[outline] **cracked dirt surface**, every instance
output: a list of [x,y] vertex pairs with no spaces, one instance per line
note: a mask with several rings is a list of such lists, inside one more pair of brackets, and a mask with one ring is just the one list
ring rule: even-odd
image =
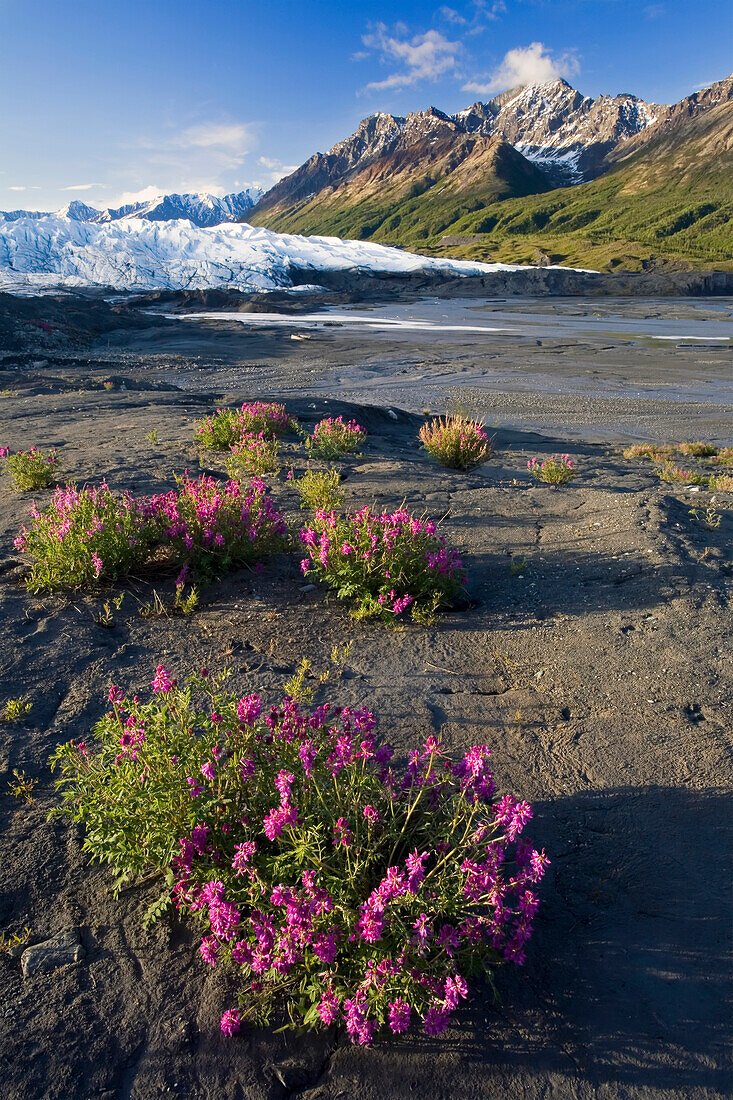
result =
[[[564,440],[500,430],[496,461],[465,476],[437,468],[416,446],[417,417],[305,398],[288,403],[305,423],[337,411],[357,416],[371,432],[362,456],[345,464],[347,505],[401,503],[444,520],[445,533],[465,551],[473,605],[430,626],[393,630],[349,620],[346,607],[302,586],[296,555],[282,555],[258,572],[242,570],[203,590],[200,609],[190,618],[140,616],[154,589],[169,599],[172,581],[139,578],[96,594],[37,597],[26,592],[12,539],[27,513],[28,499],[0,486],[0,703],[24,693],[33,709],[19,724],[0,723],[0,929],[11,933],[30,925],[33,943],[67,928],[79,928],[87,957],[79,964],[23,980],[18,961],[0,954],[0,1096],[9,1100],[145,1100],[159,1096],[252,1100],[424,1097],[541,1100],[702,1100],[726,1095],[726,872],[730,855],[731,727],[729,597],[733,501],[718,494],[721,527],[707,532],[688,511],[704,494],[670,490],[642,463],[629,463],[600,443],[569,446],[582,472],[575,483],[558,491],[529,482],[526,458],[566,449]],[[77,828],[45,817],[55,798],[46,760],[58,742],[85,734],[103,710],[110,681],[144,691],[159,660],[176,669],[231,666],[236,688],[274,693],[305,655],[324,668],[333,644],[351,641],[348,665],[328,684],[331,699],[371,706],[382,734],[403,754],[429,730],[457,751],[477,742],[490,743],[498,786],[533,802],[532,836],[552,858],[526,965],[499,972],[500,1003],[478,986],[446,1037],[434,1040],[413,1033],[362,1051],[334,1033],[299,1037],[252,1030],[228,1042],[218,1032],[219,1017],[233,991],[231,975],[209,970],[195,957],[195,930],[168,920],[144,933],[140,920],[155,890],[143,883],[112,899],[108,871],[88,865]],[[125,390],[6,394],[0,409],[3,444],[58,446],[65,476],[147,493],[171,485],[171,471],[198,470],[191,421],[218,402],[215,394]],[[34,805],[24,806],[7,792],[13,768],[37,780]],[[95,622],[105,600],[126,592],[110,628]],[[295,522],[297,500],[282,473],[275,494]]]

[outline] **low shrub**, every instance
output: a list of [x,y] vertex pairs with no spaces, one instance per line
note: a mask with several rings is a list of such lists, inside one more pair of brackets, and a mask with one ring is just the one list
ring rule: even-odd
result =
[[641,457],[647,458],[653,461],[660,461],[671,457],[674,453],[674,448],[672,445],[651,443],[643,443],[641,444],[634,444],[623,450],[623,456],[628,459],[633,459]]
[[0,719],[9,722],[17,722],[32,709],[32,704],[20,696],[19,698],[9,699],[6,703],[0,715]]
[[301,498],[301,508],[307,509],[313,512],[321,511],[330,512],[339,509],[343,502],[343,493],[341,489],[341,477],[337,470],[320,471],[316,470],[307,470],[300,479],[294,480],[294,486]]
[[267,438],[264,432],[245,434],[237,443],[233,444],[225,462],[226,468],[230,478],[241,480],[247,477],[277,474],[280,468],[278,461],[279,444],[276,438]]
[[263,433],[267,435],[282,434],[292,426],[292,421],[282,404],[261,402],[243,403],[240,408],[234,409],[226,408],[220,409],[197,424],[195,430],[199,443],[207,449],[227,450],[247,435]]
[[693,471],[680,468],[674,465],[673,461],[667,460],[667,461],[655,467],[658,476],[663,482],[702,485],[706,483],[707,479],[701,475]]
[[711,457],[710,462],[715,465],[733,466],[733,447],[724,447],[719,449],[715,455]]
[[42,513],[33,505],[30,527],[23,527],[14,544],[17,549],[29,555],[33,561],[27,585],[34,592],[75,587],[125,575],[138,568],[147,560],[158,537],[157,524],[153,522],[144,502],[136,499],[129,493],[115,495],[103,481],[99,487],[89,487],[78,490],[72,485],[55,489],[51,505]]
[[235,479],[222,483],[204,475],[193,481],[187,474],[178,480],[178,489],[151,498],[145,505],[146,514],[159,525],[161,542],[165,550],[182,569],[176,584],[183,584],[190,575],[216,576],[239,564],[259,560],[287,546],[287,526],[261,479],[253,478],[247,487]]
[[729,474],[720,474],[718,475],[711,475],[708,479],[708,486],[710,490],[715,491],[733,492],[733,476]]
[[408,610],[416,621],[431,616],[441,607],[451,606],[463,591],[466,578],[460,557],[436,533],[436,526],[432,521],[416,518],[403,509],[394,512],[377,514],[365,507],[353,516],[340,517],[334,512],[316,511],[313,525],[300,530],[300,539],[308,554],[301,562],[302,573],[324,581],[342,598],[356,600],[356,607],[352,614],[358,618],[377,616],[391,621]]
[[521,966],[538,903],[537,887],[549,860],[520,834],[531,815],[531,806],[508,795],[497,800],[486,745],[475,746],[455,761],[433,735],[411,753],[405,773],[397,774],[390,765],[393,749],[377,742],[374,717],[367,711],[323,705],[306,712],[292,696],[269,708],[254,693],[238,699],[205,671],[180,685],[161,664],[152,682],[154,698],[145,704],[114,687],[109,691],[110,710],[94,729],[94,742],[61,745],[52,758],[62,802],[58,811],[85,825],[84,849],[115,871],[115,891],[134,876],[165,875],[166,888],[145,915],[148,924],[173,904],[203,929],[198,954],[208,966],[233,970],[239,982],[239,1006],[223,1012],[221,1030],[231,1036],[247,1021],[268,1023],[285,1008],[291,1027],[343,1025],[353,1043],[370,1044],[384,1025],[397,1034],[420,1020],[426,1035],[441,1034],[468,991],[467,977],[490,973],[504,959]]
[[676,450],[680,453],[686,456],[699,457],[709,457],[717,454],[718,448],[711,444],[700,441],[688,442],[678,444]]
[[9,448],[0,447],[0,458],[4,458],[14,488],[23,492],[45,489],[54,485],[59,466],[59,461],[56,450],[45,452],[35,447],[26,452],[10,453]]
[[327,460],[336,459],[345,454],[358,452],[367,434],[365,430],[353,419],[346,423],[341,416],[322,420],[316,424],[312,433],[305,441],[305,446],[309,456]]
[[559,456],[553,455],[540,463],[536,458],[530,459],[527,464],[527,468],[536,479],[555,486],[566,484],[577,476],[577,471],[574,462],[567,453]]
[[484,430],[482,422],[460,415],[454,415],[444,418],[435,418],[421,427],[419,435],[421,442],[430,455],[447,468],[467,471],[474,468],[490,460],[494,454],[493,443]]

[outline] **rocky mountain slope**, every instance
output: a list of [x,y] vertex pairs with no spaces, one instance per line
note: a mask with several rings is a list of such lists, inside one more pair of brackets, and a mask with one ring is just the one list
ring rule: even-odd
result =
[[401,244],[406,233],[410,235],[410,247],[420,250],[419,241],[440,232],[456,218],[508,197],[533,195],[550,189],[543,173],[502,139],[459,132],[452,121],[446,119],[444,123],[416,140],[408,140],[403,134],[390,152],[369,163],[336,188],[326,187],[312,200],[294,204],[277,215],[277,225],[284,230],[298,230],[307,223],[309,232],[364,240],[382,232],[397,232]]
[[[458,142],[464,135],[503,138],[540,166],[546,175],[545,186],[565,184],[593,177],[606,151],[668,115],[670,108],[647,103],[631,95],[584,97],[564,80],[557,80],[503,93],[487,103],[478,102],[451,117],[434,107],[402,117],[380,112],[363,120],[350,137],[337,143],[326,153],[316,153],[297,170],[270,189],[258,204],[258,216],[266,210],[279,213],[292,208],[293,204],[311,198],[326,187],[338,187],[380,158],[453,133]],[[420,149],[413,150],[416,162]]]
[[[146,202],[138,202],[115,208],[99,209],[77,200],[72,201],[54,214],[59,217],[66,217],[76,221],[102,224],[127,218],[141,218],[151,221],[163,221],[185,219],[200,227],[208,227],[228,222],[240,221],[262,196],[262,190],[255,188],[250,188],[241,192],[220,197],[204,193],[162,195]],[[22,218],[40,218],[49,216],[49,212],[17,210],[10,212],[0,212],[0,221],[15,221]]]
[[[632,271],[647,266],[729,266],[733,252],[728,208],[732,187],[728,127],[733,117],[733,76],[668,108],[649,104],[630,95],[583,97],[562,80],[505,93],[486,104],[478,103],[452,117],[434,109],[401,118],[382,114],[365,120],[350,139],[313,158],[267,193],[247,218],[253,223],[293,232],[313,232],[376,240],[424,252],[517,262],[561,262],[613,270],[620,266]],[[587,183],[552,188],[564,172],[564,183],[588,176]]]

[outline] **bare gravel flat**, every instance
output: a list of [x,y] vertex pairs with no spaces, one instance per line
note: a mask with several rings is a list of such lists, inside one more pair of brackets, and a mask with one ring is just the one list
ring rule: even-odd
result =
[[[363,455],[344,464],[348,505],[400,503],[443,520],[444,533],[465,552],[472,606],[441,617],[436,626],[395,630],[350,620],[347,608],[318,589],[304,593],[296,556],[281,555],[258,572],[240,571],[203,589],[200,607],[191,618],[141,615],[154,590],[169,600],[173,581],[138,578],[101,592],[38,598],[27,593],[13,538],[28,512],[28,498],[0,485],[0,702],[24,694],[33,708],[19,724],[0,723],[0,929],[10,934],[31,927],[31,944],[77,928],[85,956],[67,967],[23,978],[18,959],[0,954],[0,1096],[5,1100],[148,1100],[153,1097],[337,1100],[345,1097],[508,1100],[709,1100],[731,1094],[727,1047],[731,760],[730,615],[732,496],[716,494],[720,526],[708,531],[689,511],[711,495],[660,483],[648,465],[621,458],[618,437],[724,438],[725,410],[700,400],[625,409],[610,397],[561,393],[567,358],[551,347],[503,344],[492,367],[474,347],[401,344],[323,333],[300,345],[286,332],[211,331],[203,326],[106,337],[99,343],[6,355],[0,380],[0,444],[58,446],[65,476],[145,493],[171,486],[173,471],[201,469],[192,444],[193,421],[221,402],[288,393],[288,406],[307,425],[326,413],[354,414],[370,431]],[[77,828],[46,816],[56,801],[47,760],[57,743],[84,735],[103,711],[110,681],[144,692],[159,660],[176,669],[231,666],[236,689],[274,694],[305,655],[324,668],[334,642],[352,642],[347,667],[328,686],[336,702],[366,704],[378,714],[380,732],[402,752],[435,730],[457,752],[476,742],[490,743],[499,787],[533,802],[531,836],[552,858],[526,965],[499,972],[500,1003],[479,985],[446,1037],[436,1041],[414,1034],[364,1050],[351,1047],[342,1035],[297,1036],[251,1031],[227,1042],[218,1033],[218,1019],[230,996],[230,978],[199,963],[192,929],[166,920],[146,934],[139,923],[155,889],[141,884],[112,899],[109,872],[88,864]],[[463,371],[501,370],[516,381],[488,397],[489,381],[471,382],[497,421],[497,458],[477,472],[458,475],[435,466],[416,444],[421,405],[443,412],[430,379]],[[691,388],[709,357],[709,377],[724,380],[725,352],[678,349],[664,363],[643,348],[604,353],[594,345],[567,353],[600,370],[600,389],[627,372],[674,371]],[[529,481],[527,458],[568,449],[581,469],[577,481],[559,491]],[[559,391],[552,401],[518,389],[521,355],[531,371],[553,374]],[[7,793],[14,768],[38,781],[30,807]],[[283,473],[273,491],[295,523],[298,505]],[[96,622],[104,601],[125,593],[110,627]],[[400,404],[399,370],[426,372]],[[353,379],[378,359],[373,388]]]

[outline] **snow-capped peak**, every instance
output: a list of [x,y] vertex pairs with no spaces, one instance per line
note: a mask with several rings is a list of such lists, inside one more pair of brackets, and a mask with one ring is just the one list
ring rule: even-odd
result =
[[[99,209],[75,199],[54,213],[56,217],[67,218],[76,221],[102,224],[129,218],[140,218],[151,221],[163,221],[185,219],[200,227],[208,227],[228,222],[240,221],[262,196],[262,191],[257,188],[249,188],[240,192],[220,197],[205,192],[188,194],[161,194],[144,202],[137,202],[114,208]],[[0,213],[0,222],[29,217],[34,218],[49,216],[49,212],[17,211]]]

